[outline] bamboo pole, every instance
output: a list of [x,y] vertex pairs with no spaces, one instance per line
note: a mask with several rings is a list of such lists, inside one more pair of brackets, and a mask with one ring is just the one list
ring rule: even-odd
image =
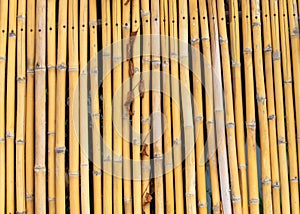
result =
[[[56,109],[55,113],[56,121],[55,127],[56,131],[55,158],[55,172],[56,170],[55,177],[56,175],[55,184],[55,192],[57,193],[55,203],[56,208],[55,209],[56,213],[65,213],[65,153],[64,155],[65,149],[65,108],[62,106],[65,106],[66,94],[66,73],[67,65],[66,67],[67,35],[67,13],[68,9],[67,0],[63,1],[60,1],[58,7],[58,39],[57,50],[59,50],[57,53],[57,60],[56,91],[57,91],[56,98]],[[73,213],[73,204],[71,199],[70,202],[70,209]],[[74,191],[71,197],[76,194]],[[71,181],[70,182],[70,190],[71,188]],[[78,204],[79,207],[79,201]]]
[[165,206],[166,208],[166,213],[174,213],[175,204],[174,203],[174,194],[173,171],[173,165],[172,142],[172,128],[171,123],[172,125],[171,114],[171,106],[170,108],[171,103],[170,98],[171,94],[170,81],[169,43],[169,17],[168,1],[164,0],[165,1],[160,1],[160,19],[161,41],[162,67],[162,79],[163,105],[163,114],[165,118],[163,122],[164,126],[163,128],[164,132],[163,136],[164,144],[164,161],[166,189],[165,188],[166,196]]
[[52,0],[53,1],[48,1],[47,10],[47,56],[48,78],[48,180],[48,199],[49,213],[55,213],[55,195],[56,197],[55,188],[55,136],[56,138],[55,129],[55,110],[56,88],[56,1]]
[[170,23],[169,21],[170,33],[170,54],[171,76],[171,82],[172,104],[171,102],[172,108],[172,127],[173,133],[172,131],[174,161],[173,165],[174,165],[175,203],[175,208],[176,212],[180,213],[184,213],[184,205],[183,186],[182,163],[181,124],[180,113],[181,109],[180,102],[179,74],[178,65],[178,29],[177,6],[177,0],[169,0],[169,17]]
[[154,172],[155,199],[155,213],[164,213],[164,197],[163,188],[164,190],[163,181],[163,166],[162,141],[161,136],[162,138],[161,116],[157,116],[161,113],[161,107],[160,102],[161,98],[160,93],[160,63],[161,65],[160,56],[160,41],[159,37],[160,33],[160,25],[159,18],[160,20],[159,9],[159,0],[152,0],[151,3],[151,30],[152,38],[151,42],[152,66],[152,84],[151,88],[152,92],[152,112],[153,116],[151,119],[153,132],[152,133],[153,150]]
[[120,91],[122,86],[122,66],[121,62],[122,56],[121,39],[122,35],[121,28],[121,0],[117,0],[112,2],[112,12],[113,14],[112,18],[113,40],[114,45],[113,46],[113,91],[114,95],[113,112],[113,147],[114,151],[113,156],[113,168],[114,172],[113,183],[113,207],[114,213],[123,213],[122,188],[122,91]]
[[14,184],[15,180],[14,166],[15,162],[14,160],[15,156],[14,151],[14,142],[15,110],[15,73],[16,51],[16,27],[17,5],[17,1],[10,1],[9,6],[9,25],[8,42],[7,65],[7,85],[9,89],[6,94],[6,212],[15,212],[15,197],[14,190],[15,192]]
[[246,126],[247,138],[248,164],[248,178],[249,196],[249,207],[251,213],[259,213],[259,203],[258,182],[256,150],[256,127],[255,114],[254,91],[253,63],[252,56],[252,38],[251,33],[250,0],[242,0],[242,18],[243,40],[243,47],[244,65],[245,84],[246,104]]
[[97,35],[98,37],[97,28],[97,0],[91,0],[89,6],[89,25],[90,31],[89,29],[90,35],[90,77],[91,99],[91,109],[92,131],[93,169],[93,198],[94,212],[101,214],[102,212],[102,194],[101,196],[102,191],[101,178],[102,178],[101,173],[101,161],[100,128],[100,116],[99,101],[98,82],[99,78],[98,67],[98,40]]
[[[277,137],[279,144],[278,143],[279,159],[279,167],[281,198],[285,198],[285,200],[282,200],[282,211],[286,213],[290,213],[290,200],[288,174],[288,169],[286,141],[285,126],[285,122],[284,101],[283,97],[282,76],[281,64],[280,51],[280,35],[279,22],[278,15],[279,17],[278,8],[278,2],[274,0],[270,0],[270,14],[274,16],[271,20],[272,39],[273,53],[272,57],[274,70],[274,79],[275,84],[274,86],[276,95],[275,99],[276,103],[276,111],[277,133],[278,137]],[[273,188],[278,188],[279,180],[277,184],[273,181]],[[273,173],[271,178],[273,179]]]
[[81,0],[80,3],[80,22],[79,20],[80,36],[79,46],[80,52],[80,75],[79,86],[80,90],[79,94],[80,106],[80,135],[80,171],[81,177],[80,181],[81,195],[81,213],[90,214],[90,202],[89,179],[89,139],[88,108],[88,70],[87,68],[88,56],[88,0]]
[[214,89],[214,107],[216,123],[216,134],[218,155],[219,171],[220,177],[223,179],[220,179],[221,195],[223,211],[224,210],[228,211],[226,212],[231,212],[231,207],[229,189],[229,179],[228,172],[227,153],[226,147],[225,128],[224,114],[223,99],[223,91],[221,69],[221,65],[219,45],[219,36],[217,22],[217,14],[215,1],[208,1],[208,9],[210,28],[212,60],[213,85]]
[[45,164],[46,160],[46,50],[46,0],[36,1],[36,30],[35,71],[35,113],[35,165],[34,169],[35,173],[35,212],[40,213],[46,213],[46,168]]
[[4,213],[5,211],[5,175],[6,177],[5,170],[5,145],[6,147],[5,140],[5,100],[6,86],[5,82],[6,76],[6,61],[7,53],[6,49],[7,43],[7,34],[8,12],[8,1],[1,1],[0,4],[0,31],[1,29],[0,36],[0,104],[1,102],[0,109],[0,212]]
[[293,214],[299,212],[299,199],[298,172],[296,146],[296,138],[295,125],[294,112],[293,87],[292,83],[293,81],[291,63],[289,33],[287,3],[285,0],[279,0],[279,9],[280,31],[281,42],[283,78],[284,84],[285,102],[289,104],[285,106],[286,118],[287,136],[288,148],[289,170],[289,174],[291,197],[291,210]]
[[35,134],[34,133],[34,108],[35,104],[34,99],[35,94],[34,93],[34,78],[35,56],[35,0],[27,0],[27,44],[31,44],[31,48],[27,48],[27,77],[26,82],[27,80],[26,103],[26,161],[25,159],[26,165],[26,209],[27,213],[32,214],[34,213],[34,138]]

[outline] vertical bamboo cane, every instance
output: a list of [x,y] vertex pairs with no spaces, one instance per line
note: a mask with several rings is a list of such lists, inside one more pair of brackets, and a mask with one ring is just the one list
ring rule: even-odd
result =
[[48,1],[47,12],[47,47],[48,81],[48,199],[49,213],[54,214],[55,212],[55,136],[56,138],[55,129],[55,110],[56,88],[56,0]]
[[170,104],[171,106],[170,97],[171,93],[170,84],[170,77],[169,54],[169,29],[168,6],[168,1],[164,0],[160,2],[160,16],[161,40],[162,66],[162,81],[163,103],[163,112],[165,119],[163,122],[164,126],[163,128],[164,132],[164,158],[165,176],[166,190],[165,188],[166,196],[165,206],[166,208],[166,213],[174,213],[174,194],[173,171],[173,166],[172,143],[172,130],[171,111]]
[[153,145],[154,173],[155,199],[155,213],[164,213],[164,204],[163,181],[163,171],[162,140],[162,136],[161,117],[157,116],[161,111],[161,107],[160,102],[161,98],[160,93],[160,63],[161,65],[160,56],[160,41],[159,37],[160,33],[160,25],[159,18],[160,20],[159,9],[159,0],[152,0],[151,3],[151,30],[152,38],[151,42],[152,46],[151,50],[152,56],[152,88],[151,86],[152,94],[152,115],[153,113],[152,121],[153,137],[152,135]]
[[[274,18],[271,18],[272,37],[273,55],[272,57],[274,70],[274,79],[275,85],[274,85],[276,96],[275,98],[276,102],[276,116],[278,140],[279,162],[280,180],[281,198],[285,198],[285,200],[282,200],[282,211],[286,213],[290,213],[290,200],[288,174],[288,164],[287,162],[285,125],[285,118],[283,93],[282,82],[281,57],[280,59],[280,38],[278,12],[278,2],[274,0],[270,0],[270,11],[271,15],[273,14]],[[273,188],[278,188],[279,181],[277,184],[273,182]],[[273,180],[273,174],[272,177]]]
[[26,210],[28,214],[34,214],[34,134],[34,104],[35,106],[34,99],[34,78],[35,56],[35,0],[27,0],[27,44],[31,44],[29,49],[27,47],[27,75],[26,110],[26,171]]
[[175,208],[176,212],[180,213],[184,213],[183,179],[182,170],[182,153],[181,134],[180,103],[179,73],[178,68],[178,29],[177,6],[177,0],[170,0],[169,2],[170,38],[170,46],[171,76],[172,110],[172,131],[173,145],[174,153],[173,151],[174,159],[174,173],[175,195]]
[[293,86],[292,84],[293,80],[291,68],[291,62],[289,37],[288,20],[287,4],[286,0],[279,0],[279,5],[280,35],[281,39],[282,63],[285,97],[285,102],[289,105],[285,105],[286,118],[287,136],[288,148],[289,170],[290,187],[291,195],[291,210],[293,214],[299,212],[299,199],[298,172],[296,146],[296,141],[295,124],[294,113]]
[[229,189],[229,179],[228,172],[227,153],[226,147],[225,128],[224,114],[223,99],[223,91],[221,70],[220,59],[219,40],[219,36],[217,22],[216,1],[208,1],[208,9],[210,28],[212,59],[213,86],[214,88],[214,107],[216,122],[216,133],[218,156],[219,169],[220,179],[221,194],[223,210],[226,210],[227,212],[231,212],[231,207]]
[[79,24],[80,32],[80,67],[80,90],[79,94],[80,98],[80,156],[80,171],[81,177],[80,181],[81,195],[81,213],[90,214],[90,202],[89,179],[89,137],[88,130],[89,126],[88,121],[88,77],[87,60],[88,44],[88,0],[80,0],[80,20]]
[[255,114],[254,91],[254,78],[253,74],[252,45],[250,9],[250,0],[242,0],[242,18],[243,40],[243,48],[244,64],[245,84],[246,104],[246,126],[247,138],[248,164],[248,178],[249,194],[249,205],[251,213],[259,213],[259,203],[258,182],[256,150],[256,127]]
[[205,158],[204,141],[203,118],[204,120],[203,111],[203,106],[202,102],[203,98],[202,93],[202,87],[200,53],[199,25],[198,16],[198,9],[197,0],[193,0],[189,2],[190,31],[192,54],[193,84],[194,106],[194,115],[195,131],[196,153],[197,190],[198,202],[197,201],[198,208],[198,213],[207,213],[206,187],[206,181]]
[[121,38],[122,34],[121,33],[121,0],[117,0],[112,2],[112,10],[113,14],[112,18],[113,38],[113,74],[113,91],[114,95],[113,112],[113,147],[114,151],[113,156],[113,168],[114,172],[113,183],[113,202],[114,200],[113,207],[114,213],[123,213],[122,192],[122,93],[119,92],[122,86],[122,66],[121,61],[122,57]]
[[15,192],[14,183],[15,183],[14,176],[15,176],[14,169],[15,160],[14,162],[15,155],[14,152],[14,140],[15,112],[15,79],[16,45],[16,27],[17,5],[17,0],[9,1],[9,24],[8,43],[7,66],[7,85],[8,89],[6,95],[6,212],[9,213],[9,212],[14,213],[15,211]]
[[[56,213],[65,213],[65,154],[64,156],[65,148],[65,112],[66,88],[66,73],[67,65],[66,67],[67,35],[67,14],[68,8],[67,0],[59,2],[58,21],[58,38],[57,59],[56,92],[56,109],[55,113],[56,121],[55,127],[56,131],[55,158],[55,174],[56,178],[55,183],[55,192],[57,193],[55,203],[56,208],[55,209]],[[73,213],[73,207],[72,200],[70,200],[70,209]],[[76,194],[74,191],[71,197]],[[72,189],[71,186],[71,180],[70,183],[70,189]],[[72,154],[70,150],[70,154]],[[79,200],[78,205],[79,207]]]
[[46,8],[46,0],[36,1],[36,44],[35,71],[35,113],[35,169],[34,167],[35,175],[35,212],[40,213],[46,213],[46,168],[45,164],[46,160]]
[[5,211],[5,175],[6,177],[5,170],[5,145],[6,147],[5,140],[5,96],[6,86],[5,82],[6,74],[6,58],[7,36],[7,32],[8,10],[8,1],[1,1],[0,4],[0,60],[0,104],[1,102],[0,109],[0,212],[4,213]]

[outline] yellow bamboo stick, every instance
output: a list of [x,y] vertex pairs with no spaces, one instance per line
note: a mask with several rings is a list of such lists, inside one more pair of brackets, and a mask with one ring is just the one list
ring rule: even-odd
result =
[[40,213],[46,213],[46,150],[46,8],[46,0],[36,1],[36,35],[35,76],[35,139],[35,165],[34,169],[35,173],[35,212]]

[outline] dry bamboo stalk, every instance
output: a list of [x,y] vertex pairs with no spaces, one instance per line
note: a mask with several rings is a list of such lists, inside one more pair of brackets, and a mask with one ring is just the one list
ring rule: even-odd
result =
[[[205,111],[206,109],[206,125],[208,137],[207,138],[208,150],[209,164],[210,176],[212,192],[212,205],[213,213],[216,214],[221,212],[221,208],[220,195],[218,173],[216,152],[215,137],[215,131],[214,124],[215,124],[213,108],[214,104],[213,93],[213,79],[211,67],[211,61],[210,40],[208,22],[207,9],[205,0],[198,0],[199,6],[200,25],[201,33],[202,47],[204,60],[204,67],[205,79],[204,79],[206,94],[205,93],[206,106]],[[198,204],[198,206],[206,206],[208,205]]]
[[[279,159],[280,181],[281,198],[283,198],[286,200],[282,200],[282,211],[286,213],[290,213],[290,200],[288,174],[288,166],[286,148],[285,120],[284,103],[283,95],[282,78],[281,62],[280,53],[280,37],[278,13],[278,2],[274,0],[270,0],[270,11],[271,15],[273,14],[274,18],[271,18],[272,42],[273,49],[272,60],[273,60],[275,87],[274,85],[276,96],[275,98],[276,102],[276,118],[277,126]],[[277,184],[273,182],[273,188],[279,187],[279,181]],[[273,119],[274,115],[273,117],[268,119]],[[272,178],[273,180],[273,173]]]
[[[56,121],[55,127],[56,131],[55,158],[55,169],[56,173],[55,174],[56,178],[55,183],[55,192],[60,193],[56,195],[55,204],[56,207],[55,210],[56,213],[65,213],[65,153],[64,155],[65,149],[65,108],[62,106],[65,106],[66,94],[66,68],[67,29],[67,13],[68,9],[67,0],[59,2],[58,21],[58,46],[57,50],[59,50],[57,53],[57,68],[56,83],[57,87],[56,100],[56,109],[55,113]],[[70,201],[70,209],[73,213],[73,204],[71,199]],[[73,190],[71,197],[76,194]],[[71,180],[70,182],[70,188],[71,186]],[[79,207],[79,200],[78,205]]]
[[122,73],[123,75],[122,92],[123,98],[122,102],[123,106],[122,115],[122,133],[123,141],[122,139],[123,149],[123,176],[124,198],[124,210],[126,214],[132,214],[132,195],[131,186],[132,188],[131,179],[131,169],[130,146],[130,135],[131,129],[130,118],[127,106],[123,105],[126,101],[127,94],[130,89],[129,64],[129,58],[127,48],[129,44],[130,32],[130,9],[131,5],[129,0],[122,0],[122,36],[123,40],[122,43],[123,57],[123,66],[122,64],[123,69]]
[[161,114],[161,107],[160,102],[161,98],[160,93],[160,67],[161,63],[160,58],[160,41],[159,37],[160,33],[160,25],[159,18],[160,20],[159,9],[159,0],[152,0],[151,3],[151,32],[152,36],[151,40],[152,48],[151,46],[152,62],[152,84],[151,88],[152,92],[152,112],[153,116],[151,119],[153,132],[152,133],[153,152],[154,172],[155,199],[155,213],[164,213],[164,197],[163,188],[164,190],[163,181],[163,165],[162,142],[162,136],[161,117],[157,115]]
[[104,187],[103,192],[103,213],[112,213],[112,154],[111,149],[112,151],[112,101],[111,103],[112,96],[111,73],[111,18],[111,9],[109,0],[101,0],[102,12],[102,36],[103,58],[103,75],[102,73],[103,81],[103,141],[103,171],[104,169],[103,184]]
[[35,134],[35,165],[34,169],[35,173],[35,212],[40,213],[46,213],[46,168],[45,164],[46,160],[46,8],[46,0],[36,1],[36,30],[35,71]]
[[101,191],[102,193],[101,177],[102,179],[101,172],[101,156],[100,133],[100,111],[99,107],[98,76],[99,75],[98,70],[98,55],[97,22],[97,0],[91,0],[89,3],[89,12],[90,44],[90,77],[91,99],[91,113],[92,127],[93,167],[93,198],[94,212],[101,214],[102,212],[102,198]]
[[172,129],[171,110],[170,106],[171,104],[170,97],[171,93],[170,84],[170,77],[169,54],[169,33],[168,2],[168,0],[160,1],[160,19],[161,41],[162,67],[162,79],[163,105],[163,112],[165,119],[163,122],[164,126],[163,128],[164,132],[163,136],[164,144],[164,163],[166,190],[165,188],[166,196],[165,206],[166,208],[166,213],[174,213],[175,204],[174,203],[174,194],[173,171],[173,165],[172,142]]
[[275,107],[274,90],[273,79],[272,53],[272,47],[271,30],[270,21],[269,6],[269,2],[265,0],[262,0],[262,10],[263,32],[263,36],[264,44],[263,42],[264,50],[264,66],[266,82],[267,104],[267,111],[269,130],[269,138],[271,163],[272,195],[272,201],[273,209],[274,213],[280,213],[280,200],[279,177],[279,170],[278,155],[277,142],[275,112]]
[[235,119],[236,137],[238,160],[239,172],[240,188],[242,199],[242,214],[248,214],[248,197],[247,182],[246,159],[245,143],[244,128],[243,101],[242,92],[242,85],[240,53],[240,43],[239,20],[239,9],[237,0],[230,0],[229,3],[229,12],[230,34],[231,58],[231,66],[233,83],[234,101],[234,109]]
[[170,25],[169,23],[170,31],[170,50],[171,80],[172,102],[172,128],[173,132],[172,133],[174,156],[174,173],[175,195],[175,209],[177,213],[184,213],[184,202],[182,166],[182,157],[181,122],[180,113],[181,109],[180,102],[179,74],[178,65],[178,29],[177,6],[177,0],[169,0],[169,15]]
[[16,132],[16,187],[16,213],[22,213],[26,211],[25,186],[25,116],[26,108],[25,110],[26,96],[26,45],[26,15],[26,2],[27,1],[23,0],[18,1],[17,24],[17,79],[17,101]]
[[287,4],[286,0],[279,0],[279,10],[280,30],[281,44],[283,77],[284,85],[285,101],[289,105],[285,105],[286,119],[287,135],[288,149],[289,171],[290,186],[291,196],[291,210],[293,214],[299,212],[299,201],[298,170],[297,164],[296,141],[295,125],[294,112],[293,88],[292,82],[293,80],[291,68],[291,62],[289,36],[288,23],[288,19]]
[[220,181],[222,204],[223,210],[230,213],[232,208],[231,207],[230,197],[229,190],[229,178],[228,173],[227,152],[226,148],[225,127],[224,115],[223,98],[223,88],[222,83],[221,64],[219,45],[219,36],[217,22],[217,18],[216,1],[208,1],[208,9],[210,28],[211,43],[212,67],[213,76],[214,98],[214,108],[216,123],[216,134],[218,155],[219,171],[220,177]]
[[5,98],[6,86],[5,82],[6,76],[6,59],[7,33],[8,10],[8,1],[1,1],[0,4],[0,60],[0,104],[1,102],[0,109],[0,212],[4,213],[5,211],[5,155],[5,145],[6,147],[5,140]]
[[113,183],[113,202],[114,200],[113,207],[114,213],[123,213],[122,188],[122,124],[122,100],[120,90],[122,86],[122,66],[121,61],[122,57],[121,38],[121,0],[117,0],[112,2],[112,13],[113,43],[114,43],[113,48],[113,91],[114,95],[113,112],[113,147],[114,151],[113,156],[113,168],[114,172]]
[[246,104],[246,126],[247,138],[248,164],[248,173],[249,201],[250,213],[259,213],[259,203],[258,182],[256,150],[256,128],[255,113],[254,90],[253,62],[252,57],[252,43],[251,28],[250,5],[250,0],[242,0],[242,18],[243,40],[243,50],[244,62],[246,66],[244,68],[245,80],[245,84]]
[[14,195],[15,190],[14,185],[15,182],[14,175],[15,177],[14,168],[15,161],[14,160],[15,156],[14,151],[14,140],[15,132],[14,128],[15,124],[15,78],[16,46],[16,26],[17,6],[17,2],[18,1],[14,0],[9,2],[9,19],[8,42],[7,65],[7,78],[6,82],[8,89],[6,95],[6,212],[9,213],[9,212],[14,213],[15,211],[15,193]]
[[204,138],[204,127],[203,120],[204,122],[203,108],[202,99],[203,101],[202,88],[201,70],[200,53],[199,25],[198,16],[198,4],[197,0],[191,0],[189,3],[190,34],[191,40],[192,56],[193,82],[194,109],[195,136],[196,148],[196,161],[197,191],[198,201],[197,201],[199,213],[207,213],[206,185],[205,155]]
[[49,213],[55,213],[55,136],[56,138],[55,129],[55,110],[56,88],[56,0],[48,1],[47,10],[47,50],[48,84],[48,180],[48,199]]

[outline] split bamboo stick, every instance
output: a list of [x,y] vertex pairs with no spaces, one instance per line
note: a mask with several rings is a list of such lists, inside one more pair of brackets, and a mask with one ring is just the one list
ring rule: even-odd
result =
[[223,103],[223,88],[222,83],[221,64],[219,44],[219,36],[218,29],[217,16],[216,1],[208,1],[208,9],[210,28],[211,45],[212,65],[213,80],[214,94],[214,109],[216,124],[216,133],[218,156],[219,170],[220,180],[222,207],[228,213],[232,212],[231,204],[230,200],[229,183],[227,156],[225,132],[224,110]]
[[[67,15],[68,7],[67,0],[64,1],[60,1],[58,7],[58,34],[57,55],[57,61],[56,90],[56,107],[55,112],[56,122],[55,127],[56,131],[55,156],[55,177],[56,175],[55,184],[55,192],[58,193],[55,198],[55,213],[65,213],[65,148],[65,119],[66,119],[64,106],[66,102],[66,73],[67,65],[66,67],[67,47]],[[73,203],[71,197],[70,202],[70,211],[73,212]],[[76,193],[74,190],[71,196],[72,198]],[[70,189],[72,189],[72,181],[70,181]],[[78,202],[77,202],[79,207],[79,200]],[[69,126],[72,127],[70,124],[69,122]]]
[[35,173],[35,213],[46,213],[46,147],[46,9],[46,0],[36,1],[36,33],[35,66],[35,129],[35,165],[34,169]]
[[16,27],[17,5],[17,0],[9,1],[9,13],[8,42],[7,65],[7,78],[6,82],[8,89],[6,95],[6,212],[9,213],[9,212],[14,213],[15,211],[15,188],[14,186],[15,182],[14,175],[15,177],[14,169],[15,159],[15,151],[14,140],[15,132],[14,128],[15,124],[15,75],[16,65],[15,67],[16,59]]
[[80,147],[80,172],[81,204],[81,213],[90,214],[90,201],[89,178],[89,138],[88,107],[88,70],[87,66],[88,60],[88,0],[80,0],[80,19],[79,23],[80,35],[79,47],[80,51],[80,76],[79,83],[80,117],[79,121],[80,131],[79,137]]
[[112,2],[112,18],[113,40],[113,91],[114,95],[113,112],[113,147],[114,151],[113,156],[113,168],[114,172],[113,183],[113,207],[114,213],[123,213],[122,188],[122,95],[121,91],[122,83],[122,66],[121,62],[122,56],[121,40],[122,34],[121,29],[121,0],[117,0]]
[[164,213],[164,197],[163,188],[164,190],[163,181],[163,165],[162,142],[162,134],[161,119],[160,115],[161,111],[161,107],[160,103],[161,99],[160,92],[161,92],[160,83],[161,85],[160,76],[160,67],[161,63],[160,58],[160,37],[159,39],[160,31],[160,26],[159,0],[152,0],[151,3],[151,32],[152,36],[151,40],[152,68],[152,88],[151,86],[152,94],[152,116],[151,120],[152,124],[152,138],[153,148],[154,176],[155,198],[155,213]]
[[49,213],[54,214],[55,212],[55,195],[56,197],[55,188],[55,139],[56,135],[55,130],[55,110],[56,88],[56,0],[48,1],[47,10],[47,57],[48,79],[48,172],[48,199]]
[[97,28],[97,0],[91,0],[89,3],[89,15],[90,51],[90,77],[91,99],[91,110],[92,130],[92,134],[93,168],[93,199],[94,213],[102,214],[102,194],[101,196],[102,191],[101,178],[102,178],[101,173],[101,157],[100,124],[99,94],[98,89],[99,85],[98,81],[99,79],[98,64],[98,40],[97,35],[98,37]]
[[259,213],[259,203],[258,180],[257,162],[256,151],[256,128],[255,113],[254,90],[254,75],[253,73],[252,46],[251,25],[250,0],[242,0],[242,18],[243,40],[243,49],[244,65],[245,84],[246,104],[246,128],[247,138],[248,164],[248,171],[249,203],[250,213]]
[[26,103],[26,161],[25,159],[26,165],[26,210],[28,214],[34,214],[34,135],[35,137],[34,130],[34,114],[35,116],[34,110],[35,106],[34,97],[35,96],[34,89],[34,79],[35,73],[34,75],[35,59],[35,0],[27,0],[27,44],[30,44],[30,48],[27,48],[27,77],[26,82],[27,80]]
[[182,154],[181,125],[180,110],[181,112],[180,99],[179,77],[178,62],[178,56],[179,52],[178,47],[178,28],[177,5],[177,0],[169,0],[169,9],[170,45],[171,84],[172,101],[171,106],[172,104],[172,136],[173,142],[174,168],[175,200],[175,209],[177,213],[184,213],[184,207],[183,178],[182,171],[183,173],[182,164]]
[[[280,182],[276,183],[273,181],[273,188],[277,188],[280,184],[281,198],[284,198],[286,200],[282,200],[282,211],[286,213],[290,213],[290,197],[289,190],[288,171],[287,152],[286,144],[285,123],[284,100],[283,96],[282,77],[281,61],[280,52],[280,34],[279,23],[278,2],[274,0],[270,0],[270,16],[274,16],[271,20],[272,40],[272,44],[273,52],[272,56],[274,71],[274,79],[275,85],[274,85],[276,97],[275,96],[276,107],[276,111],[277,133],[278,137],[277,137],[279,157],[279,168]],[[272,117],[269,116],[269,120],[274,118]],[[273,173],[271,178],[273,179]]]
[[164,114],[163,126],[164,134],[163,132],[164,150],[164,171],[166,187],[165,189],[166,195],[165,208],[166,206],[166,213],[174,213],[174,194],[173,171],[173,165],[172,142],[172,130],[171,111],[170,104],[171,106],[170,97],[171,93],[170,84],[170,76],[169,53],[169,22],[168,1],[164,0],[160,2],[160,19],[161,41],[162,67],[162,77],[161,82],[162,80],[163,106],[163,116]]
[[291,63],[289,34],[288,17],[287,4],[286,0],[279,0],[279,9],[280,31],[281,43],[283,78],[284,84],[285,102],[289,105],[285,105],[286,119],[287,136],[288,148],[289,172],[289,178],[291,197],[291,210],[293,214],[299,212],[299,197],[298,174],[296,144],[296,137],[295,126],[294,111],[293,88],[292,82],[293,82]]
[[1,105],[0,106],[0,212],[4,213],[5,211],[5,175],[6,177],[5,170],[5,145],[6,147],[5,140],[5,103],[6,83],[5,85],[6,79],[6,61],[7,53],[6,49],[7,43],[7,34],[8,12],[8,1],[1,1],[0,4],[0,31],[1,29],[0,36],[0,101]]

